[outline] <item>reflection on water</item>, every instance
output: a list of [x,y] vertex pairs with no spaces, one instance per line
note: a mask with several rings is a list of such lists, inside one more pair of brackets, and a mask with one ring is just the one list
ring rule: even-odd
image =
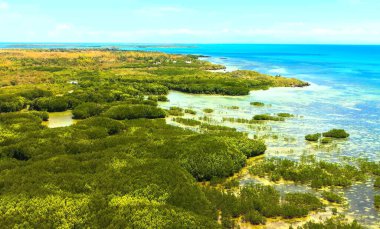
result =
[[73,120],[72,115],[72,111],[65,111],[63,112],[53,112],[49,113],[49,120],[45,122],[43,122],[43,124],[50,128],[53,128],[70,126],[76,123],[76,120]]

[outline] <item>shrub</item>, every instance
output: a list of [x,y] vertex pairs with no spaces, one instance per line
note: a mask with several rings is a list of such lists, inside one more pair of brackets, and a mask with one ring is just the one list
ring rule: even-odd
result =
[[305,140],[310,141],[317,141],[321,138],[321,134],[317,133],[315,134],[310,134],[305,136]]
[[170,107],[170,109],[166,112],[170,115],[175,116],[184,116],[183,109],[179,107]]
[[201,124],[201,122],[196,120],[191,119],[177,118],[172,119],[176,122],[189,126],[197,126]]
[[112,119],[104,117],[93,117],[86,119],[77,123],[74,127],[75,128],[82,129],[86,129],[94,127],[99,127],[106,128],[109,134],[111,135],[119,133],[125,128],[125,126],[122,122]]
[[252,102],[250,103],[252,106],[256,106],[261,107],[265,106],[265,104],[261,102]]
[[310,193],[289,193],[285,195],[285,201],[286,201],[299,207],[300,208],[301,207],[307,210],[308,211],[316,210],[321,208],[324,206],[323,205],[319,199],[317,197]]
[[332,142],[332,139],[330,138],[325,137],[321,139],[321,143],[324,144],[328,144]]
[[306,216],[308,214],[308,210],[301,206],[296,205],[298,204],[292,203],[285,203],[287,204],[283,204],[281,208],[281,214],[283,217],[288,219],[293,218],[297,218]]
[[349,136],[349,135],[345,130],[341,129],[333,129],[329,131],[324,133],[323,134],[324,137],[339,138],[348,138]]
[[214,111],[214,110],[210,108],[207,108],[203,109],[203,112],[206,113],[213,113]]
[[294,115],[289,113],[278,113],[277,116],[285,118],[289,118],[294,117]]
[[202,129],[209,131],[231,131],[233,132],[237,130],[234,128],[229,127],[225,126],[217,125],[213,125],[205,123],[202,123],[201,126]]
[[268,120],[273,121],[284,121],[284,118],[280,117],[273,116],[266,114],[262,114],[258,115],[255,115],[253,118],[253,120],[262,121]]
[[63,97],[44,97],[42,98],[36,99],[31,106],[32,109],[40,111],[56,112],[60,112],[65,111],[69,108],[68,99]]
[[179,145],[177,151],[180,151],[181,165],[185,168],[199,181],[208,180],[214,177],[227,177],[233,174],[242,168],[246,161],[246,156],[233,145],[229,145],[222,137],[219,137],[208,134],[201,134],[203,135],[198,135],[187,138],[187,142],[191,142],[191,144],[187,144],[182,141],[177,142]]
[[42,111],[30,111],[32,112],[28,112],[31,114],[38,117],[43,121],[47,121],[49,120],[49,116],[48,112]]
[[264,154],[267,148],[264,142],[260,140],[252,140],[247,138],[243,138],[237,139],[233,138],[232,140],[231,138],[231,144],[233,144],[242,152],[249,158],[250,157],[256,156]]
[[330,202],[336,203],[340,203],[339,204],[343,202],[343,198],[339,195],[333,192],[325,191],[323,192],[322,193],[322,197]]
[[375,178],[374,187],[379,188],[380,188],[380,177],[377,177]]
[[33,100],[37,98],[45,97],[49,97],[53,96],[53,93],[50,91],[45,90],[36,88],[35,89],[25,90],[21,92],[20,93],[21,96],[29,100]]
[[265,217],[262,216],[259,212],[255,210],[252,210],[250,211],[244,215],[244,220],[254,225],[261,225],[259,224],[265,225],[266,221]]
[[73,112],[73,118],[76,119],[85,119],[90,117],[99,115],[102,112],[103,106],[99,104],[95,103],[84,103],[74,108]]
[[22,110],[25,106],[26,105],[25,100],[24,98],[20,96],[10,95],[0,95],[0,113],[10,112],[14,112]]
[[196,115],[197,113],[197,112],[191,109],[185,109],[185,113],[192,114],[192,115]]
[[380,195],[375,195],[374,198],[374,204],[375,208],[380,209]]
[[273,217],[281,215],[280,197],[280,193],[276,189],[271,186],[265,186],[256,184],[258,185],[248,185],[243,187],[240,193],[241,205],[241,211],[248,212],[254,209],[260,212],[263,216],[268,217]]
[[118,105],[120,106],[116,106],[112,107],[107,111],[103,114],[107,117],[118,120],[132,119],[147,118],[147,119],[164,118],[165,116],[165,112],[161,109],[156,107],[145,105]]
[[183,112],[183,109],[179,107],[170,107],[169,109],[174,111],[178,111]]
[[303,225],[304,226],[300,226],[296,229],[365,229],[365,227],[361,226],[358,222],[354,220],[353,222],[345,222],[347,221],[343,218],[339,217],[337,218],[333,218],[327,219],[322,222],[318,222],[310,221]]
[[148,100],[157,101],[163,102],[167,102],[170,100],[164,95],[159,95],[157,96],[150,96],[149,95]]
[[285,180],[289,180],[310,185],[314,188],[320,188],[324,186],[339,186],[346,187],[357,181],[363,181],[365,178],[365,174],[354,165],[333,163],[322,161],[318,161],[313,157],[307,158],[303,157],[299,163],[288,159],[282,159],[276,158],[266,159],[256,164],[250,168],[251,174],[262,177],[269,176],[273,174],[276,174]]

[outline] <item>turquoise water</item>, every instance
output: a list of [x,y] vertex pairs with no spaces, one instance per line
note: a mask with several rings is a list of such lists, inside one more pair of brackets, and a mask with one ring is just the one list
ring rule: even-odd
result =
[[[273,134],[285,134],[284,139],[294,139],[294,142],[273,141],[268,143],[273,147],[271,152],[275,153],[277,148],[286,148],[298,155],[306,149],[316,147],[306,143],[303,138],[305,134],[325,131],[332,128],[345,128],[351,135],[349,140],[336,142],[337,147],[326,149],[322,147],[317,149],[317,153],[322,157],[346,156],[365,157],[375,160],[380,160],[380,46],[344,46],[322,45],[190,45],[173,48],[148,46],[140,49],[170,52],[175,53],[200,54],[209,56],[208,60],[225,65],[232,69],[247,69],[275,75],[278,74],[289,77],[295,77],[310,82],[312,86],[305,88],[277,88],[266,91],[256,91],[245,97],[196,96],[173,92],[169,97],[171,101],[170,105],[195,106],[216,108],[224,116],[250,118],[253,114],[287,112],[297,115],[298,118],[290,119],[284,123],[271,123]],[[254,108],[249,105],[249,101],[259,101],[272,105],[261,109]],[[237,111],[229,111],[222,107],[236,105],[241,108]],[[254,134],[258,132],[252,130],[247,132]],[[327,150],[330,154],[325,154]]]
[[[286,45],[204,44],[163,45],[155,44],[103,44],[99,43],[77,44],[57,44],[0,43],[0,48],[117,48],[125,50],[159,51],[171,53],[207,55],[210,61],[226,65],[231,69],[245,69],[254,70],[274,75],[278,74],[289,77],[295,77],[310,82],[312,86],[305,88],[279,88],[262,91],[251,92],[250,96],[232,97],[190,95],[174,92],[169,95],[171,102],[163,106],[179,105],[191,107],[193,106],[217,108],[217,114],[228,117],[240,117],[251,118],[254,114],[265,113],[287,112],[297,115],[297,118],[290,119],[283,123],[271,123],[271,134],[283,135],[284,141],[269,141],[272,150],[268,152],[275,154],[277,148],[285,148],[297,155],[306,149],[316,148],[302,140],[305,134],[323,131],[333,128],[344,128],[351,134],[350,139],[346,141],[337,142],[335,149],[317,149],[321,157],[342,156],[367,157],[373,160],[380,160],[380,46],[319,45]],[[259,101],[272,105],[260,109],[249,106],[249,101]],[[237,111],[231,111],[222,107],[236,105],[241,108]],[[250,129],[250,134],[264,134],[259,131]],[[248,127],[241,126],[242,131]],[[328,150],[330,154],[323,154]]]

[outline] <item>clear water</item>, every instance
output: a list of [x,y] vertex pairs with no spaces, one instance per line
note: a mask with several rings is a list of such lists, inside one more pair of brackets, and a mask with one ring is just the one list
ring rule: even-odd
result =
[[45,125],[49,128],[54,128],[70,126],[76,123],[77,121],[72,118],[72,111],[68,110],[70,111],[58,112],[50,112],[49,115],[49,120],[42,123]]

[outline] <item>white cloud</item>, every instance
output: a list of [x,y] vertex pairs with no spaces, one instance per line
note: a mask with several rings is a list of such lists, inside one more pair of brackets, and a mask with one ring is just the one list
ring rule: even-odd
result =
[[62,35],[66,32],[67,32],[73,28],[70,24],[57,24],[54,29],[48,32],[48,35],[52,37],[56,37]]
[[6,2],[0,2],[0,10],[5,10],[9,9],[9,4]]
[[67,30],[72,28],[72,26],[68,24],[58,24],[55,29],[56,30],[60,31]]
[[147,16],[161,16],[169,14],[174,14],[183,13],[189,10],[187,10],[187,9],[174,6],[163,6],[159,7],[147,7],[138,9],[134,11],[137,15],[142,16],[140,15]]
[[[272,41],[278,43],[299,43],[300,38],[306,43],[377,43],[380,39],[380,24],[376,23],[368,24],[364,27],[359,25],[322,27],[315,25],[296,23],[291,23],[287,26],[281,24],[268,28],[262,27],[241,29],[231,28],[208,29],[186,28],[143,29],[131,30],[98,30],[96,31],[74,28],[67,26],[58,26],[65,32],[78,37],[84,37],[89,40],[123,42],[185,42],[190,41],[201,42],[209,42],[213,43],[220,42],[263,42]],[[279,74],[284,69],[275,69]]]

